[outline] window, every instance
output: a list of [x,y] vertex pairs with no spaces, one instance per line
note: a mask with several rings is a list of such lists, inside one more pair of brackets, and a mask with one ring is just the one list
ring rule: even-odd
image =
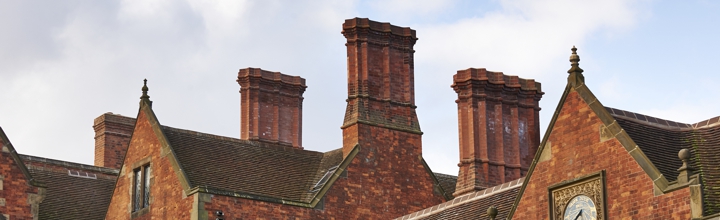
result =
[[338,168],[339,166],[340,165],[329,168],[328,170],[324,175],[313,187],[310,191],[313,192],[315,192],[321,189],[322,187],[330,178],[335,172]]
[[147,164],[137,168],[133,170],[134,177],[133,192],[133,212],[140,210],[149,206],[150,188],[150,179],[149,177],[151,169],[149,164]]

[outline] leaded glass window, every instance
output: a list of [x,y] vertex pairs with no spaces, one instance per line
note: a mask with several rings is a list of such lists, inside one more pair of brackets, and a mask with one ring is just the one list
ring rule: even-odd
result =
[[133,188],[133,212],[140,210],[149,206],[150,192],[150,173],[151,169],[149,164],[137,168],[133,170],[134,175]]

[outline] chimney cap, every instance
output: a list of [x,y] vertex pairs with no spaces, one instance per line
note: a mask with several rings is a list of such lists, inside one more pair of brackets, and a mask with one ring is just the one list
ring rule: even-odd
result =
[[356,28],[367,28],[371,30],[387,33],[400,36],[408,37],[412,37],[413,39],[417,39],[416,35],[416,31],[408,27],[402,27],[391,24],[387,22],[379,22],[371,20],[367,18],[361,18],[358,17],[350,19],[346,19],[343,25],[343,30],[351,29]]

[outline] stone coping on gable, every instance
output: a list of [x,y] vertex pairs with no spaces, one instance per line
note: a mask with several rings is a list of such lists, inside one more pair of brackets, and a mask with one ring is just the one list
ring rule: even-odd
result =
[[26,163],[30,162],[30,163],[34,162],[53,165],[68,168],[78,169],[87,171],[91,171],[105,174],[117,176],[119,174],[119,170],[117,169],[102,167],[71,162],[58,160],[27,155],[19,154],[20,158]]
[[673,130],[692,130],[696,129],[713,127],[719,125],[720,125],[720,116],[715,117],[692,124],[683,123],[662,119],[646,115],[628,111],[618,109],[609,107],[605,107],[609,113],[610,113],[614,116],[617,116],[636,121],[644,124],[666,129]]

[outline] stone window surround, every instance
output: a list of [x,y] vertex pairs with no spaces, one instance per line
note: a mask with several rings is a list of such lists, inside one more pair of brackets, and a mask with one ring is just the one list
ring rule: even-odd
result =
[[[139,169],[143,169],[143,170],[147,167],[151,167],[152,163],[151,162],[151,157],[149,156],[133,163],[132,163],[130,171],[132,171],[127,174],[130,178],[129,179],[131,182],[129,189],[131,198],[130,197],[129,211],[131,214],[131,219],[133,219],[144,215],[145,214],[149,213],[149,210],[152,203],[152,194],[150,193],[148,200],[148,206],[142,208],[138,210],[133,210],[134,201],[135,195],[135,170]],[[147,179],[149,179],[149,185],[152,186],[153,184],[153,177],[154,177],[152,173],[148,173]],[[143,185],[144,187],[145,182],[144,180]]]

